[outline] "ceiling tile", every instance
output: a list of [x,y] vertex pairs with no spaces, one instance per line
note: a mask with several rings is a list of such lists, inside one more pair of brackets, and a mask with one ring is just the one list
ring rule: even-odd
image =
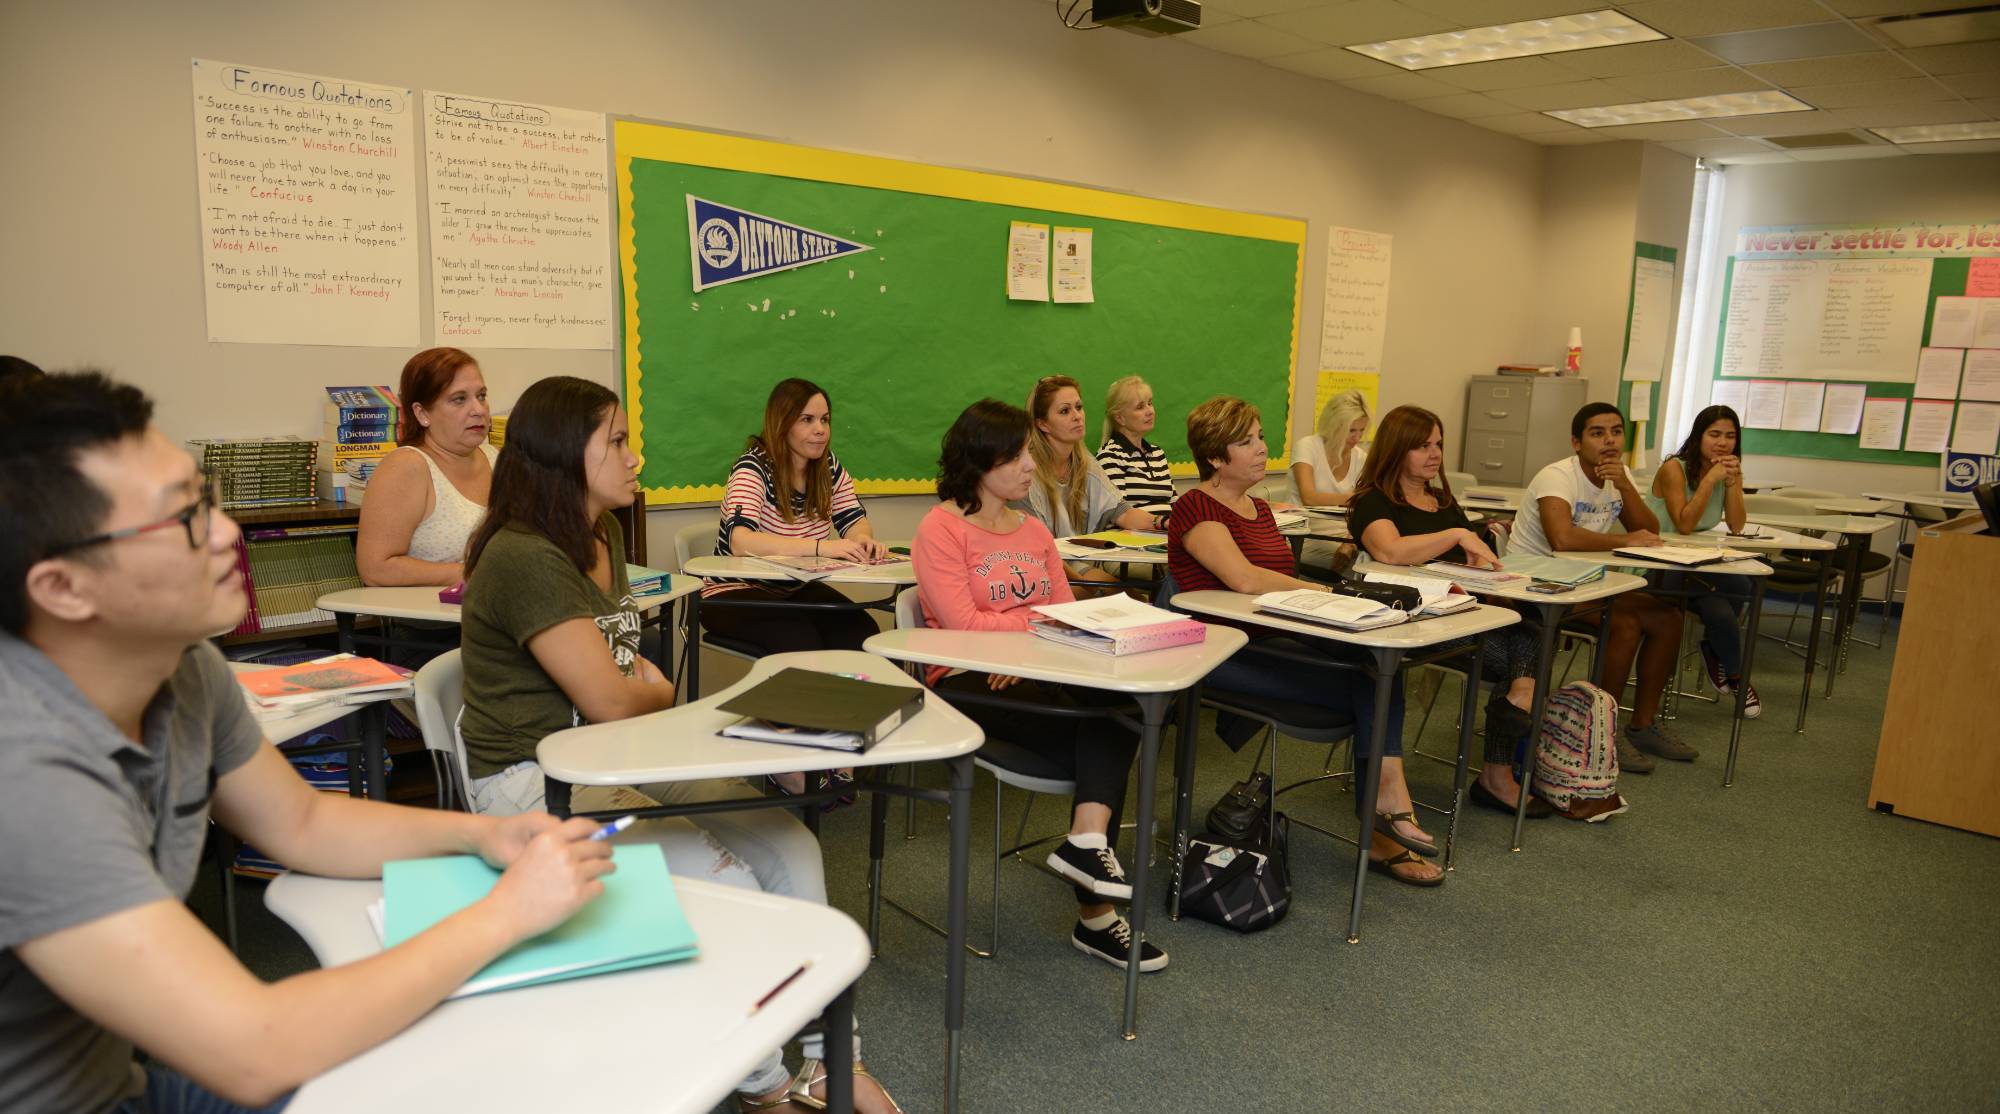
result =
[[1710,121],[1717,127],[1729,133],[1741,136],[1782,136],[1844,129],[1854,125],[1845,116],[1825,111],[1800,111],[1789,113],[1766,114],[1754,116],[1719,118]]
[[1753,65],[1745,67],[1752,73],[1782,87],[1804,86],[1893,79],[1921,75],[1909,64],[1886,50],[1870,53],[1851,54]]
[[1732,156],[1763,154],[1770,152],[1770,148],[1751,139],[1726,139],[1716,139],[1666,142],[1665,146],[1682,154],[1713,159],[1725,159]]
[[1268,65],[1312,76],[1336,81],[1360,78],[1407,74],[1401,68],[1340,48],[1320,48],[1306,53],[1278,56],[1267,60]]
[[1715,57],[1683,41],[1669,39],[1597,48],[1549,56],[1549,61],[1566,70],[1588,77],[1610,77],[1675,70],[1694,70],[1718,65]]
[[1238,18],[1250,18],[1326,5],[1329,0],[1203,0],[1204,26],[1211,10]]
[[1538,112],[1526,112],[1500,116],[1484,117],[1468,121],[1480,127],[1510,134],[1530,134],[1555,131],[1579,131],[1583,130],[1567,122],[1550,117]]
[[1260,59],[1319,50],[1323,44],[1275,30],[1255,21],[1241,20],[1208,27],[1176,36],[1177,41],[1186,42],[1213,50],[1254,59]]
[[1952,99],[1952,93],[1938,83],[1940,79],[1916,77],[1883,81],[1799,87],[1788,90],[1801,99],[1820,108],[1839,108],[1913,103]]
[[1733,165],[1745,165],[1790,163],[1795,161],[1789,152],[1773,151],[1768,153],[1737,156],[1728,157],[1725,161]]
[[1578,81],[1554,85],[1495,91],[1490,95],[1521,108],[1535,111],[1628,103],[1632,100],[1627,94],[1603,81]]
[[1886,15],[1903,15],[1964,6],[1951,0],[1822,0],[1826,5],[1843,16],[1860,17]]
[[1426,13],[1392,0],[1349,0],[1341,3],[1270,16],[1259,21],[1268,26],[1327,44],[1345,46],[1418,36],[1458,29],[1462,26],[1458,21]]
[[1544,145],[1576,145],[1615,142],[1615,138],[1592,130],[1579,128],[1572,132],[1559,132],[1537,133],[1525,135],[1520,138]]
[[1577,74],[1559,67],[1544,57],[1524,57],[1437,68],[1425,71],[1430,76],[1466,90],[1479,91],[1553,84],[1576,80]]
[[1790,152],[1796,161],[1815,162],[1847,161],[1859,159],[1904,157],[1909,153],[1903,148],[1884,143],[1879,145],[1867,145],[1833,148],[1807,148]]
[[1978,107],[1959,101],[1941,101],[1930,103],[1864,106],[1841,109],[1835,114],[1856,127],[1884,127],[1981,121],[1990,117]]
[[1661,141],[1722,138],[1729,138],[1707,122],[1694,120],[1676,120],[1642,124],[1622,125],[1593,129],[1599,133],[1617,138]]
[[1354,79],[1341,82],[1343,86],[1363,93],[1395,100],[1408,100],[1451,95],[1459,90],[1420,73],[1401,73],[1383,76]]
[[1628,101],[1651,101],[1764,90],[1769,84],[1734,67],[1714,67],[1702,70],[1633,75],[1607,79],[1607,83],[1623,93]]
[[1749,64],[1880,50],[1883,44],[1851,24],[1843,22],[1820,23],[1699,37],[1693,40],[1696,46],[1730,62]]
[[1989,41],[1913,48],[1907,48],[1900,51],[1904,58],[1926,72],[1933,74],[1951,74],[2000,71],[2000,42]]
[[1926,155],[1972,153],[1987,153],[2000,151],[2000,140],[1969,140],[1907,145],[1903,149],[1909,153],[1916,155]]
[[1611,0],[1403,0],[1405,6],[1454,21],[1463,27],[1482,27],[1598,10],[1611,6]]
[[1464,93],[1455,95],[1412,100],[1407,102],[1412,107],[1436,114],[1461,119],[1473,119],[1481,117],[1517,113],[1517,107],[1481,94]]
[[1936,79],[1954,92],[1968,98],[1981,98],[2000,97],[2000,73],[1978,73],[1953,75]]
[[1991,117],[2000,118],[2000,98],[1974,100],[1971,103],[1973,107]]
[[1672,36],[1687,37],[1823,22],[1828,19],[1828,11],[1812,0],[1638,0],[1618,5],[1624,13]]

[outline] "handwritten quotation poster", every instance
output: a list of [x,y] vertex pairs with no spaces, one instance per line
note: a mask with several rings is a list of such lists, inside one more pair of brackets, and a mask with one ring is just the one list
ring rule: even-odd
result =
[[1669,261],[1642,257],[1635,259],[1631,307],[1623,379],[1637,381],[1659,381],[1662,377],[1675,324],[1672,314],[1675,264]]
[[1393,237],[1389,234],[1338,227],[1329,229],[1319,365],[1320,369],[1381,373],[1386,333]]
[[423,95],[434,316],[437,343],[522,348],[609,349],[613,338],[606,130],[603,115],[429,90]]
[[1914,383],[1929,293],[1931,261],[1927,259],[1738,260],[1732,274],[1720,373],[1725,376],[1841,379]]
[[412,93],[405,89],[198,59],[192,65],[196,166],[208,332],[211,341],[408,347],[421,343],[421,330]]

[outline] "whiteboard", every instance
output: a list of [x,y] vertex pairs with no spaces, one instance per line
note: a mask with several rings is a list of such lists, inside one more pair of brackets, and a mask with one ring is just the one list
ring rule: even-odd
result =
[[1796,378],[1915,383],[1931,282],[1931,259],[1888,259],[1739,260],[1734,266],[1719,373],[1726,377]]

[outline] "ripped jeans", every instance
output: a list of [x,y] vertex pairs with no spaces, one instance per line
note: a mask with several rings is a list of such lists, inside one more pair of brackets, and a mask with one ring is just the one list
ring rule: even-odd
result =
[[[769,809],[705,813],[697,819],[678,817],[642,820],[613,839],[618,843],[656,843],[661,847],[672,874],[826,904],[826,889],[819,842],[789,810]],[[571,805],[576,812],[625,811],[651,807],[759,797],[756,790],[739,778],[619,787],[574,787]],[[472,779],[468,787],[475,812],[501,816],[546,809],[543,776],[538,764],[524,761],[485,778]],[[760,1095],[790,1080],[778,1049],[737,1088],[743,1094]],[[823,1039],[816,1030],[800,1035],[805,1057],[823,1060]]]

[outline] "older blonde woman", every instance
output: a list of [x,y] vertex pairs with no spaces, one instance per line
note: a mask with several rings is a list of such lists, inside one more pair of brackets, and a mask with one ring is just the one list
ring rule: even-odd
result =
[[1165,515],[1175,494],[1165,450],[1145,439],[1157,423],[1152,389],[1141,376],[1133,375],[1114,380],[1107,391],[1100,445],[1094,459],[1128,504],[1151,513]]

